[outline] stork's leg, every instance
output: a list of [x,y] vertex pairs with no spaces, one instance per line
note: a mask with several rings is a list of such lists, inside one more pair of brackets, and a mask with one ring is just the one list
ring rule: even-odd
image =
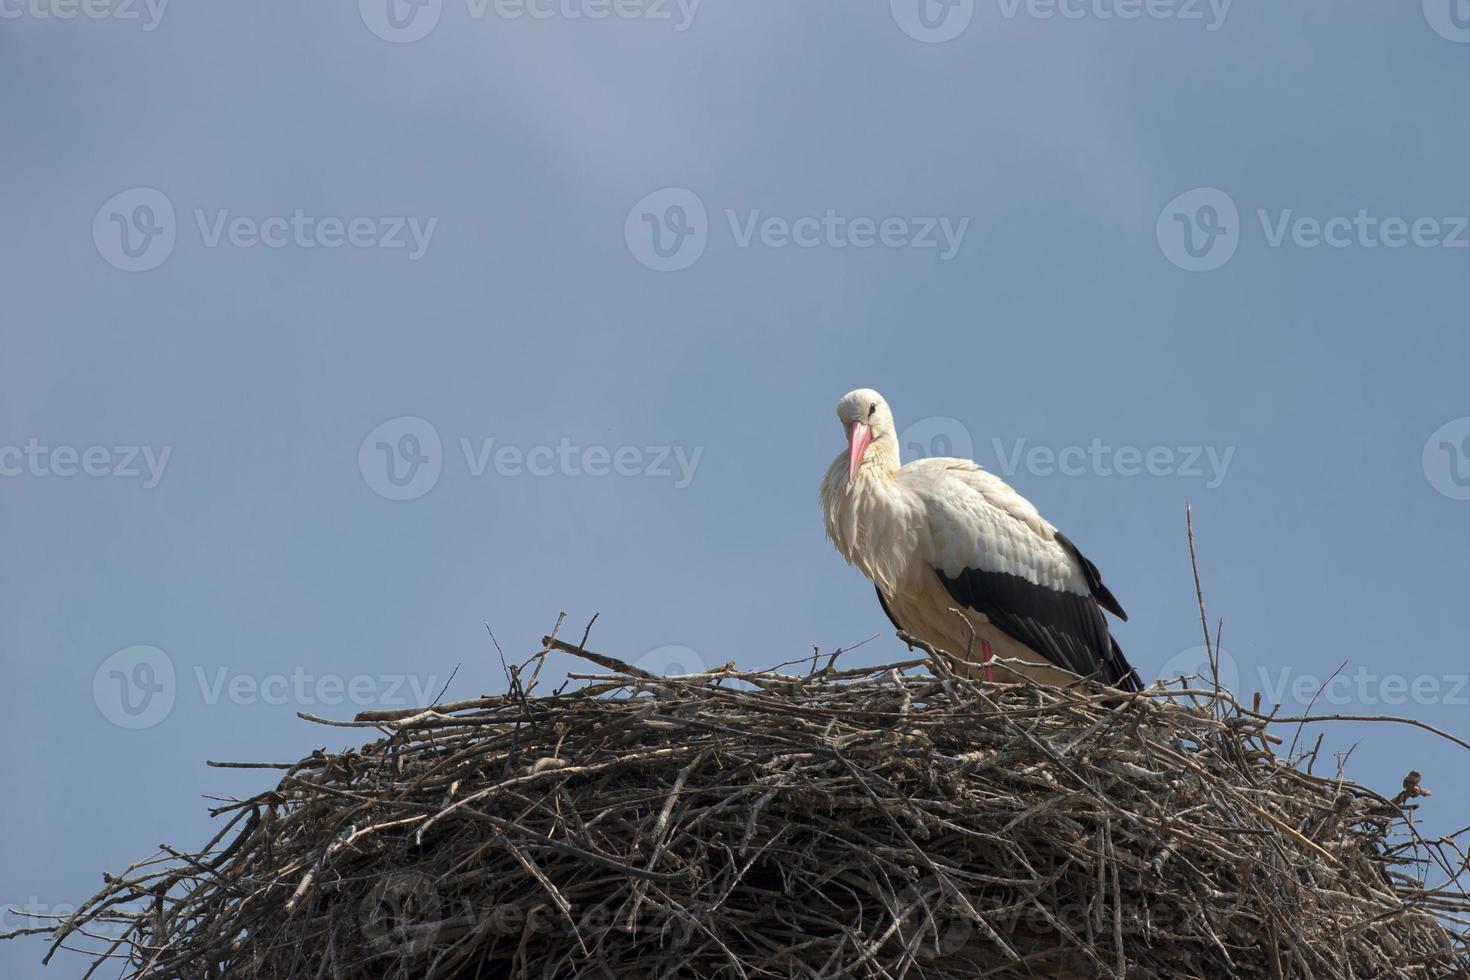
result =
[[982,676],[986,683],[993,683],[993,667],[991,664],[993,653],[989,640],[981,639],[982,651],[981,662],[983,666]]

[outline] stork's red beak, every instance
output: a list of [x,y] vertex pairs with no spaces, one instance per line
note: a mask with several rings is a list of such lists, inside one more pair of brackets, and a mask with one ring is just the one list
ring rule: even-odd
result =
[[848,435],[850,448],[849,475],[850,481],[854,478],[866,451],[872,440],[872,435],[869,426],[860,421],[855,421],[850,425]]

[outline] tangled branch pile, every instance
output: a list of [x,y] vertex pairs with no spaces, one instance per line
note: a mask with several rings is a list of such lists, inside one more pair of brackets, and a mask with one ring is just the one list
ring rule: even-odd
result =
[[537,696],[541,654],[512,671],[512,693],[418,710],[364,713],[353,724],[383,730],[384,738],[342,754],[320,752],[287,767],[277,789],[220,809],[231,821],[202,853],[165,853],[119,876],[56,931],[56,945],[119,930],[94,951],[126,960],[128,977],[453,980],[500,977],[1225,977],[1438,978],[1470,975],[1462,917],[1470,901],[1455,879],[1465,860],[1453,840],[1421,841],[1404,818],[1414,786],[1392,800],[1277,755],[1272,722],[1217,691],[1118,693],[982,685],[953,673],[944,656],[854,671],[814,663],[793,673],[720,671],[662,679],[551,636],[545,645],[586,657],[607,673],[571,675],[581,689]]

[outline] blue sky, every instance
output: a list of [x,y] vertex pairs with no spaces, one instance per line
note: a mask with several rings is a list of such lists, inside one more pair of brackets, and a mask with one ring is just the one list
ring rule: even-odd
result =
[[[1294,712],[1344,663],[1318,707],[1356,714],[1404,714],[1470,732],[1463,614],[1470,480],[1467,302],[1470,6],[1463,0],[1378,5],[1009,0],[837,3],[453,0],[312,4],[176,5],[69,0],[0,0],[4,316],[0,331],[0,638],[6,683],[0,775],[12,790],[0,844],[0,904],[61,911],[160,842],[198,846],[212,833],[201,795],[245,795],[265,779],[204,768],[205,759],[289,760],[345,739],[294,714],[340,717],[437,693],[468,696],[504,687],[487,622],[509,655],[528,656],[562,609],[579,629],[597,611],[593,648],[650,665],[771,664],[879,635],[853,656],[870,663],[902,656],[868,584],[822,539],[816,487],[843,440],[832,409],[845,390],[870,385],[886,394],[911,449],[965,451],[1009,480],[1093,557],[1132,618],[1116,632],[1145,678],[1190,660],[1200,636],[1184,533],[1184,504],[1193,503],[1206,595],[1241,685]],[[1327,737],[1357,779],[1391,793],[1410,767],[1424,772],[1427,826],[1440,833],[1470,823],[1465,752],[1406,727],[1338,726]],[[39,943],[0,944],[0,974],[38,976]]]

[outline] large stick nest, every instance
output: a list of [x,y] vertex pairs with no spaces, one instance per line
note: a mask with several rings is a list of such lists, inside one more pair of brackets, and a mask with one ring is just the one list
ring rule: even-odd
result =
[[[1461,916],[1470,904],[1456,879],[1465,862],[1452,839],[1424,842],[1406,819],[1417,777],[1394,800],[1310,769],[1310,758],[1279,757],[1273,721],[1216,690],[1118,692],[981,684],[954,672],[946,656],[847,671],[825,657],[791,673],[723,670],[659,679],[551,636],[541,654],[511,672],[511,693],[413,711],[364,713],[353,723],[385,734],[355,751],[317,752],[285,769],[277,789],[215,811],[230,821],[201,853],[165,852],[128,870],[55,930],[53,948],[90,939],[98,964],[136,978],[396,979],[599,976],[756,977],[1218,977],[1430,978],[1470,975]],[[579,653],[607,673],[570,675],[577,688],[539,696],[536,678],[551,648]]]

